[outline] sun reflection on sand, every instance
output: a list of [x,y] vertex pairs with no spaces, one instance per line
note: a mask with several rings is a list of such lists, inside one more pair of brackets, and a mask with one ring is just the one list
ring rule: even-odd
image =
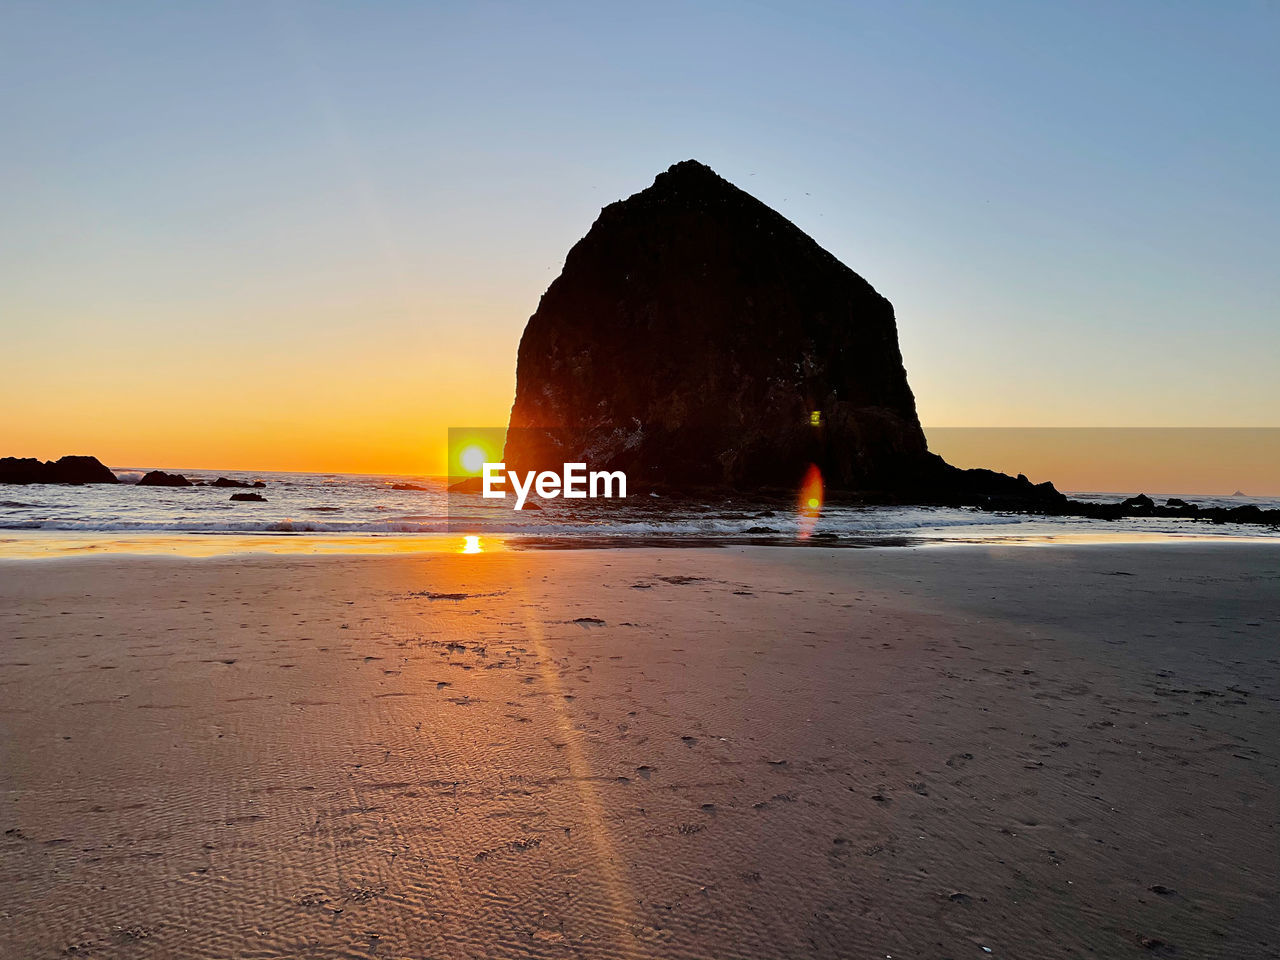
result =
[[469,538],[461,543],[454,534],[343,534],[329,533],[283,534],[274,533],[212,534],[190,532],[94,534],[58,531],[18,531],[0,537],[0,560],[49,558],[95,555],[173,556],[193,558],[259,554],[327,556],[356,555],[498,553],[508,550],[506,539],[500,536],[475,537],[475,549],[469,549]]
[[642,928],[633,906],[637,901],[631,887],[625,861],[615,847],[605,806],[595,787],[596,772],[592,768],[587,752],[587,739],[565,708],[565,692],[541,621],[531,614],[535,604],[524,583],[516,583],[526,635],[537,655],[536,661],[543,682],[552,695],[549,699],[571,779],[575,786],[587,836],[596,854],[596,863],[603,889],[612,907],[611,925],[615,935],[613,946],[617,956],[628,958],[640,956],[640,951],[633,939]]

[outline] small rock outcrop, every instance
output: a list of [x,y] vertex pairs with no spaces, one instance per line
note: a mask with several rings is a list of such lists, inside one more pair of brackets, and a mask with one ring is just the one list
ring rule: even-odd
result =
[[1126,510],[1132,515],[1149,515],[1155,510],[1155,502],[1149,497],[1141,493],[1135,496],[1121,501],[1120,506]]
[[267,498],[260,494],[256,493],[237,493],[230,496],[230,500],[237,502],[267,502]]
[[65,456],[56,461],[41,461],[35,458],[20,458],[10,457],[0,458],[0,484],[91,484],[120,482],[114,473],[93,456]]
[[138,482],[137,486],[184,487],[192,487],[193,483],[184,476],[172,474],[157,470],[153,470],[145,474]]
[[255,488],[260,489],[265,487],[265,483],[261,481],[250,482],[226,478],[221,476],[207,485],[219,488]]

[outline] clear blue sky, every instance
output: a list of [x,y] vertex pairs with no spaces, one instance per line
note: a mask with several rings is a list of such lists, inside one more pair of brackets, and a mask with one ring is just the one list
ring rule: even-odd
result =
[[925,425],[1274,425],[1280,422],[1280,5],[1241,3],[522,4],[4,2],[0,31],[0,322],[6,343],[7,406],[39,384],[65,399],[43,428],[60,437],[88,425],[115,431],[151,390],[192,406],[218,390],[244,398],[225,424],[203,409],[205,432],[303,430],[298,406],[321,418],[386,409],[463,424],[505,421],[519,334],[538,297],[603,205],[643,188],[670,163],[694,156],[789,217],[894,301],[909,373]]

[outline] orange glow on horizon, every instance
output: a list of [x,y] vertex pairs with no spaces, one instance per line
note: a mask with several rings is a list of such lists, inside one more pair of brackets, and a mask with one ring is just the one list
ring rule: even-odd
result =
[[[281,343],[259,329],[253,350],[245,350],[245,337],[218,338],[192,351],[182,329],[159,321],[138,340],[122,336],[104,319],[100,328],[112,332],[109,344],[93,351],[74,338],[57,364],[13,364],[0,381],[0,406],[24,412],[0,425],[0,455],[54,459],[67,455],[93,455],[112,469],[208,470],[418,476],[450,475],[445,439],[449,428],[458,425],[506,426],[514,392],[514,344],[518,342],[521,311],[503,310],[501,323],[486,312],[482,328],[512,342],[511,356],[496,356],[491,343],[479,343],[472,327],[427,324],[401,333],[390,350],[383,340],[341,336],[342,331],[316,328],[316,311],[306,313],[306,334]],[[167,352],[176,341],[187,345],[178,359]]]

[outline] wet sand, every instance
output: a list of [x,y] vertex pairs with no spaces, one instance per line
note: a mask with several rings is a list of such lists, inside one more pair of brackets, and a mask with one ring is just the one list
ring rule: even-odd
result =
[[1280,546],[1180,543],[1159,546],[944,548],[902,550],[736,549],[579,551],[351,558],[87,559],[0,562],[0,957],[1017,957],[1275,957],[1280,786]]

